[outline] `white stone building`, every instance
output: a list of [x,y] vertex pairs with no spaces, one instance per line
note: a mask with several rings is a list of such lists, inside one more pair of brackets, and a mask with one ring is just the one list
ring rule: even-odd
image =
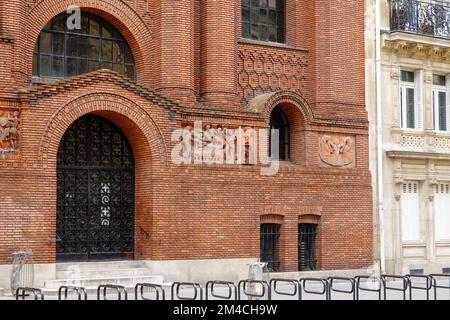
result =
[[378,258],[385,272],[392,274],[450,272],[450,2],[427,0],[366,0],[366,35],[367,103],[371,127],[371,168],[373,172],[376,220],[380,222],[376,229]]

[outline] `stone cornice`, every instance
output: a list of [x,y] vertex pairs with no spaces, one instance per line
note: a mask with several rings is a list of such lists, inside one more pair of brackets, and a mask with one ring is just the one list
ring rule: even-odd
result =
[[395,158],[404,159],[405,159],[428,160],[430,159],[439,160],[450,160],[450,154],[440,153],[421,152],[413,151],[387,151],[386,153],[389,158],[397,159]]
[[382,45],[384,50],[391,50],[402,56],[413,57],[419,59],[430,59],[442,61],[450,61],[450,39],[441,38],[416,34],[407,32],[394,32],[390,33],[382,33]]

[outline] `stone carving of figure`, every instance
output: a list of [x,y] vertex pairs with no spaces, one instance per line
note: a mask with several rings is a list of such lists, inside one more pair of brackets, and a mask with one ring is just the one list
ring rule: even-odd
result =
[[209,164],[213,163],[213,159],[214,147],[213,143],[215,131],[210,125],[207,125],[203,134],[203,158],[204,162]]
[[212,161],[217,164],[222,164],[224,161],[224,134],[223,129],[220,127],[216,129],[213,129],[212,144],[213,150],[213,154]]
[[19,121],[19,111],[14,111],[6,118],[0,118],[0,149],[8,149],[15,150],[17,146],[17,140],[19,132],[18,133]]
[[182,152],[183,162],[186,163],[190,163],[192,160],[192,139],[193,135],[192,128],[191,126],[186,126],[182,131]]
[[337,136],[325,135],[320,139],[320,148],[319,150],[320,156],[323,162],[332,166],[341,167],[346,166],[354,162],[354,141],[351,137],[347,137],[341,138]]
[[225,149],[226,163],[229,164],[235,164],[236,162],[236,142],[237,138],[236,135],[235,130],[226,128],[224,131],[225,137]]

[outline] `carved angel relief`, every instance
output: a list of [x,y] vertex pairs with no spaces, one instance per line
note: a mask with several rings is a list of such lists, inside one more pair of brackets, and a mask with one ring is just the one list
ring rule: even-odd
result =
[[345,167],[354,164],[355,156],[355,141],[354,137],[347,136],[333,135],[326,134],[321,137],[320,141],[320,145],[319,152],[321,160],[327,165],[335,167]]
[[20,112],[17,110],[0,110],[0,152],[11,152],[17,150],[17,142],[19,134],[19,122],[20,122],[19,118]]

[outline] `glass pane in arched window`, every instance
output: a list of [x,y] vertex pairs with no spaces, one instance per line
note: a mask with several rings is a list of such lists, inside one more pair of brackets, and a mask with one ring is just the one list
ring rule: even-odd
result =
[[111,69],[132,79],[136,79],[135,68],[135,64],[131,49],[119,31],[114,28],[109,22],[97,16],[87,13],[82,13],[81,25],[80,29],[71,30],[67,28],[66,22],[67,15],[62,13],[51,20],[44,28],[40,35],[34,51],[33,62],[33,76],[49,78],[65,78],[82,74],[104,68]]
[[242,0],[241,8],[242,8],[241,16],[242,24],[242,37],[255,40],[283,43],[285,42],[285,0]]
[[269,146],[270,144],[269,153],[271,157],[273,157],[272,152],[272,144],[276,142],[272,140],[275,138],[273,130],[278,130],[279,155],[279,159],[272,159],[275,160],[286,161],[290,160],[290,131],[289,124],[288,120],[286,116],[280,108],[275,108],[272,112],[270,119],[270,137]]

